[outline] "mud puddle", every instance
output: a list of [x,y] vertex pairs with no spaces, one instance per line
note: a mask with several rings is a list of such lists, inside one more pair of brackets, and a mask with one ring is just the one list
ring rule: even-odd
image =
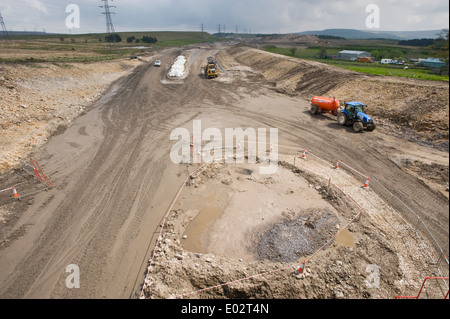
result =
[[[315,234],[319,234],[318,230],[322,228],[319,216],[316,221],[310,221],[314,211],[325,212],[324,223],[324,233],[316,238],[311,240],[321,245],[323,239],[329,236],[339,222],[333,207],[307,182],[288,169],[280,167],[276,175],[261,175],[257,164],[245,164],[225,166],[218,164],[206,170],[200,178],[208,178],[205,182],[196,180],[196,184],[189,191],[178,204],[178,209],[186,209],[197,210],[198,213],[187,226],[183,235],[182,244],[186,251],[205,254],[209,253],[241,259],[251,260],[264,258],[261,250],[272,245],[261,242],[261,238],[268,234],[275,223],[282,223],[287,220],[292,221],[302,214],[302,228]],[[283,234],[295,241],[300,239],[291,234]],[[285,242],[282,235],[278,238],[270,238]],[[296,257],[289,252],[290,260]],[[314,230],[307,227],[315,227],[317,223],[318,228]]]
[[201,253],[206,253],[204,238],[203,236],[217,219],[219,219],[222,213],[222,208],[216,205],[208,205],[208,203],[213,203],[216,197],[217,196],[212,195],[208,200],[209,200],[204,208],[200,210],[200,211],[193,221],[189,224],[183,236],[186,239],[183,243],[184,248],[189,251]]

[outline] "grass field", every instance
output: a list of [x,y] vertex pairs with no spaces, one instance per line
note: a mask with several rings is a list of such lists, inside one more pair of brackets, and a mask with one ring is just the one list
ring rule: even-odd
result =
[[[112,48],[110,44],[105,42],[105,34],[63,35],[17,36],[13,37],[11,43],[0,41],[0,63],[56,62],[89,62],[118,59],[145,53],[157,48],[173,47],[220,40],[210,34],[198,32],[126,32],[122,33],[118,33],[123,40],[118,43],[114,43]],[[144,43],[141,39],[145,36],[157,37],[158,42],[153,44]],[[128,43],[127,38],[133,36],[141,41]]]
[[[278,47],[274,46],[269,46],[265,49],[270,52],[284,55],[296,58],[306,59],[334,65],[343,68],[358,72],[377,75],[390,76],[406,77],[426,80],[439,81],[449,81],[449,76],[432,74],[429,70],[416,67],[412,64],[407,65],[407,70],[404,66],[361,63],[331,59],[320,59],[319,57],[323,49],[319,47],[297,48]],[[401,52],[405,56],[423,57],[424,58],[428,57],[431,51],[423,48],[402,48],[398,46],[355,46],[347,47],[344,49],[365,51],[372,52],[376,51],[383,52],[389,52],[389,50],[396,50],[396,52]],[[344,48],[331,47],[326,47],[326,55],[335,55],[340,51]]]
[[449,81],[449,76],[432,74],[429,70],[425,69],[413,68],[408,67],[408,69],[403,68],[399,68],[384,66],[377,65],[373,66],[370,64],[357,63],[353,63],[353,65],[348,64],[332,63],[332,64],[354,71],[358,72],[378,75],[389,76],[407,77],[412,78],[427,80],[440,81]]

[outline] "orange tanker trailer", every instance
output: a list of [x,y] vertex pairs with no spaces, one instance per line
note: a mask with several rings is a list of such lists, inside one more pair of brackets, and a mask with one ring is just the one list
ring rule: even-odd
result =
[[340,101],[335,98],[330,98],[317,96],[312,99],[311,104],[311,112],[314,116],[320,112],[330,113],[336,116],[341,105]]

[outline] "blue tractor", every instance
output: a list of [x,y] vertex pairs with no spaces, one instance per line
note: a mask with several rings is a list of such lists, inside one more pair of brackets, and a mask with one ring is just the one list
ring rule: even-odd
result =
[[345,102],[345,108],[340,111],[337,116],[337,120],[339,124],[343,126],[347,125],[349,126],[353,126],[353,130],[358,133],[362,132],[365,128],[369,131],[375,130],[376,126],[372,118],[364,113],[367,106],[360,102]]

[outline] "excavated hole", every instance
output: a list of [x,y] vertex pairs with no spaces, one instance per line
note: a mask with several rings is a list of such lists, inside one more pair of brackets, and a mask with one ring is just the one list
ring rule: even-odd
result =
[[[311,173],[281,160],[277,174],[271,175],[259,175],[260,164],[240,164],[228,165],[216,163],[205,166],[192,177],[175,205],[164,235],[163,243],[157,250],[155,264],[147,278],[146,296],[154,299],[165,298],[187,292],[186,298],[276,299],[283,298],[361,298],[395,296],[401,294],[404,277],[409,276],[417,261],[422,262],[422,258],[400,259],[396,248],[391,245],[392,238],[387,238],[365,213],[350,226],[346,225],[359,211],[339,189],[327,189],[328,182]],[[381,268],[382,283],[379,290],[368,289],[365,281],[368,264],[374,264]],[[297,275],[293,272],[302,260],[317,253],[317,257],[309,261],[304,275]],[[406,236],[404,240],[416,241]]]
[[336,210],[332,202],[343,201],[333,192],[328,192],[323,184],[308,175],[308,179],[304,178],[307,174],[296,168],[282,163],[274,175],[260,175],[260,164],[249,164],[227,165],[215,163],[210,165],[198,175],[190,180],[191,194],[179,203],[181,209],[189,208],[200,211],[187,226],[183,234],[183,247],[188,251],[199,253],[207,253],[245,260],[267,260],[275,262],[293,262],[304,256],[312,254],[337,233],[337,228],[346,217]]

